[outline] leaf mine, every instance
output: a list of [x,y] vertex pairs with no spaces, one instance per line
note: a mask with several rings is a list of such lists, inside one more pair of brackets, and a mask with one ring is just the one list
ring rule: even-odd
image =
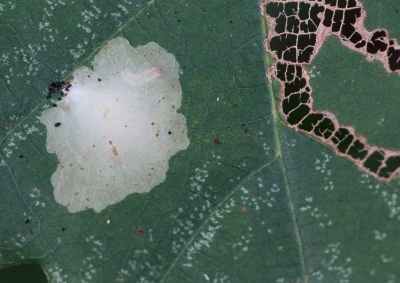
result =
[[186,118],[176,110],[181,106],[182,93],[179,81],[179,65],[174,56],[153,42],[133,48],[125,38],[117,37],[108,42],[94,58],[92,70],[84,66],[73,72],[74,79],[62,89],[63,95],[57,106],[44,111],[39,119],[47,128],[47,136],[46,147],[49,152],[57,154],[59,164],[51,178],[55,200],[68,208],[71,213],[91,208],[99,212],[109,205],[122,201],[128,194],[148,192],[155,186],[165,181],[169,159],[179,151],[188,148],[189,142],[187,135]]

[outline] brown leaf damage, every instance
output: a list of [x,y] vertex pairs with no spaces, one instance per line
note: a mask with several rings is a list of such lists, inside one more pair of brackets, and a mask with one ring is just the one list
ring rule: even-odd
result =
[[118,156],[117,148],[113,143],[110,139],[109,144],[113,154],[117,156]]

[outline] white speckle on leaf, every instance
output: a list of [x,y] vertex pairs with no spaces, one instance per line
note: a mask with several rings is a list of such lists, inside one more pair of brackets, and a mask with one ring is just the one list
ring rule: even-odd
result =
[[10,157],[13,152],[12,150],[8,148],[4,148],[3,150],[5,154],[6,157]]
[[130,13],[129,12],[127,8],[123,5],[122,4],[118,4],[118,8],[119,8],[126,14]]
[[383,264],[384,263],[388,263],[393,261],[395,259],[392,257],[388,257],[384,254],[383,253],[380,257],[380,258]]
[[54,283],[66,283],[68,282],[67,277],[68,279],[68,275],[65,273],[64,273],[62,268],[57,265],[59,264],[55,263],[53,263],[55,264],[47,269],[47,273],[49,278],[49,282]]
[[312,272],[311,275],[313,277],[318,281],[323,282],[324,274],[327,272],[331,273],[335,273],[338,278],[337,282],[347,283],[351,282],[350,278],[353,273],[352,271],[352,267],[348,266],[351,262],[348,257],[346,260],[342,259],[341,254],[341,243],[330,243],[324,251],[325,255],[325,259],[322,259],[321,264],[322,268],[320,270]]
[[270,190],[272,193],[276,193],[280,191],[280,188],[275,184],[273,184],[271,188],[270,189]]
[[376,230],[374,231],[373,232],[375,236],[374,238],[377,240],[381,241],[385,239],[386,237],[386,233],[380,233],[380,232]]
[[312,206],[306,205],[308,206],[301,207],[299,208],[301,212],[302,211],[306,211],[312,208],[310,207]]

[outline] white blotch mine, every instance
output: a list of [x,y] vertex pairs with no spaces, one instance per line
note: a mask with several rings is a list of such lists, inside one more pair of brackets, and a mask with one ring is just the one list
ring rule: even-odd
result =
[[54,189],[55,200],[69,209],[72,213],[92,208],[98,213],[108,206],[124,199],[128,194],[147,192],[165,180],[169,159],[179,151],[187,148],[189,144],[185,116],[176,112],[181,104],[182,93],[179,81],[179,65],[174,56],[153,42],[133,48],[126,39],[119,37],[108,42],[94,58],[92,70],[84,66],[74,72],[74,79],[69,90],[56,107],[44,111],[39,119],[47,127],[47,139],[46,146],[48,151],[57,154],[59,162],[57,169],[51,178]]

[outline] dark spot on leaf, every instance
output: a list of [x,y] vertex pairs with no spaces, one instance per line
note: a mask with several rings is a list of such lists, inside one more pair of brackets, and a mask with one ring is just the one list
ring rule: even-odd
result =
[[140,225],[136,225],[134,228],[135,230],[141,234],[145,233],[144,232],[144,230]]
[[27,225],[30,221],[28,217],[25,221],[25,222]]
[[21,154],[20,156],[19,154],[19,158],[23,158],[25,156]]
[[66,229],[67,228],[62,228],[61,230],[63,233]]
[[219,139],[214,139],[214,143],[215,145],[219,145],[220,143]]
[[58,127],[62,124],[60,122],[56,122],[58,123],[54,123],[56,124],[53,126]]

